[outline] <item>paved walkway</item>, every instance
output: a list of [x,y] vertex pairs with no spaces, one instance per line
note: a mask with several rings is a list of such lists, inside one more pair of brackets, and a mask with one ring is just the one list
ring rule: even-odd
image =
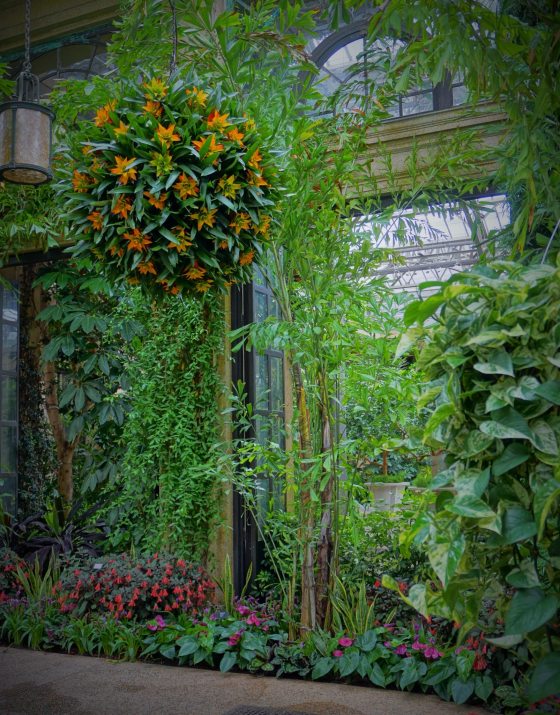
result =
[[228,715],[349,715],[486,715],[483,709],[445,703],[436,697],[364,687],[255,676],[152,664],[119,662],[98,658],[40,652],[11,648],[0,648],[0,714],[12,715]]

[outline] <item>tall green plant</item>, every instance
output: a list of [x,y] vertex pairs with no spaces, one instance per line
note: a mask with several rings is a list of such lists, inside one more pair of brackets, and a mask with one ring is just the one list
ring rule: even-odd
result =
[[146,550],[163,548],[193,558],[204,558],[218,513],[216,489],[218,480],[212,446],[218,440],[219,418],[218,399],[221,385],[217,367],[218,356],[223,349],[224,314],[222,298],[208,292],[204,300],[169,298],[151,306],[140,301],[139,308],[146,326],[146,336],[135,344],[135,356],[128,369],[131,410],[124,425],[123,439],[126,445],[126,454],[116,485],[119,491],[115,506],[118,514],[113,542],[120,547],[131,544]]
[[[450,279],[433,297],[410,304],[404,317],[410,329],[401,342],[401,350],[407,350],[411,340],[421,341],[418,363],[429,381],[418,405],[429,410],[424,439],[429,445],[446,450],[449,469],[438,475],[433,485],[454,487],[437,498],[436,511],[422,513],[406,538],[426,549],[436,579],[429,585],[416,585],[410,590],[409,601],[423,613],[433,612],[459,622],[462,634],[481,624],[485,602],[490,599],[504,628],[495,626],[492,642],[506,648],[525,642],[530,651],[535,668],[525,694],[531,702],[560,691],[560,634],[557,627],[560,598],[560,268],[547,265],[525,267],[510,263],[496,263]],[[432,318],[436,325],[421,327]]]

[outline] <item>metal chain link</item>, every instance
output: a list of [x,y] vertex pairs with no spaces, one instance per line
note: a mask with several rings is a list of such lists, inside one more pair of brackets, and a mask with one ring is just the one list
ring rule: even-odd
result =
[[24,29],[25,35],[25,57],[23,67],[23,73],[27,75],[31,73],[31,69],[30,48],[31,40],[30,36],[31,32],[31,0],[25,0],[25,25]]

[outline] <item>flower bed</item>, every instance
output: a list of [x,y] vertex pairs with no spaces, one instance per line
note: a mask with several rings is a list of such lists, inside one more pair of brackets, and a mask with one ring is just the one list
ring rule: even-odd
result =
[[127,84],[121,98],[110,102],[98,109],[94,121],[85,121],[72,138],[58,187],[74,232],[86,239],[78,247],[77,252],[87,251],[103,262],[107,274],[114,279],[141,284],[152,292],[203,293],[213,287],[223,288],[234,282],[242,282],[251,276],[251,265],[266,243],[271,221],[273,171],[270,156],[262,146],[253,121],[245,117],[237,117],[231,100],[179,80],[169,86],[156,77],[139,84]]

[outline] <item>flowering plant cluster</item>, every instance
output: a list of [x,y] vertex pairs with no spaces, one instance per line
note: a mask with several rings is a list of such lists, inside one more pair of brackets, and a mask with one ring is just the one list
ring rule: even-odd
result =
[[17,575],[17,566],[25,567],[25,562],[20,559],[17,555],[7,548],[0,548],[0,604],[8,601],[19,596],[22,588]]
[[120,619],[151,619],[155,614],[168,613],[181,613],[197,614],[212,599],[215,586],[201,567],[186,562],[182,559],[155,553],[149,557],[133,559],[125,554],[100,563],[90,562],[84,567],[66,569],[56,588],[57,601],[62,611],[82,613],[89,611],[107,612]]
[[232,103],[194,85],[178,80],[169,85],[160,79],[152,78],[143,83],[127,86],[124,97],[110,102],[97,110],[94,120],[85,122],[76,134],[69,151],[70,164],[59,184],[75,232],[85,237],[76,250],[92,251],[112,278],[170,293],[203,293],[213,287],[222,287],[249,279],[251,266],[267,241],[271,223],[270,209],[273,204],[272,171],[270,157],[260,144],[254,121],[245,117],[235,117]]

